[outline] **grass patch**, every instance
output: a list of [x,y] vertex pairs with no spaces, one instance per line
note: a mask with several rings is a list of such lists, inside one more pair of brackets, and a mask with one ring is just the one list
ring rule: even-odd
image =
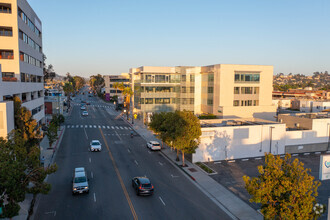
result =
[[196,162],[195,164],[197,165],[206,172],[212,174],[210,173],[214,173],[214,171],[204,164],[200,162]]

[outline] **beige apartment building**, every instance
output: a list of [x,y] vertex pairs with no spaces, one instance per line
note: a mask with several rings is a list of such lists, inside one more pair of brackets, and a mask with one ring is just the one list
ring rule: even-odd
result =
[[104,78],[105,88],[104,86],[106,97],[112,97],[116,95],[121,95],[122,91],[118,89],[115,89],[113,86],[114,83],[122,83],[126,86],[129,86],[130,82],[130,75],[127,73],[122,73],[119,75],[104,75],[103,78]]
[[192,111],[196,114],[210,113],[216,115],[220,118],[248,118],[253,117],[271,120],[275,120],[276,108],[272,103],[272,95],[273,67],[262,65],[243,65],[217,64],[215,65],[197,67],[189,66],[165,67],[157,67],[145,66],[130,69],[132,88],[134,92],[134,96],[132,99],[134,108],[133,111],[139,113],[145,120],[149,120],[150,116],[153,112],[165,111],[186,110]]
[[33,117],[39,124],[43,122],[45,116],[44,111],[44,96],[43,73],[42,33],[42,28],[41,21],[26,0],[0,0],[0,90],[0,136],[5,136],[13,127],[13,97],[17,96],[22,100],[22,105],[31,111]]

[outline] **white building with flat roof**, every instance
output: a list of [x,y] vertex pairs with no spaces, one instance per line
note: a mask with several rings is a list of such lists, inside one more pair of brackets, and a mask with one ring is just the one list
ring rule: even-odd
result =
[[[42,123],[45,117],[44,110],[43,58],[42,47],[42,27],[41,22],[26,0],[0,0],[0,63],[1,67],[0,86],[0,103],[9,103],[0,105],[0,112],[7,112],[6,115],[11,115],[7,111],[11,109],[8,105],[12,102],[14,96],[18,96],[22,100],[22,105],[30,110],[34,118],[38,123]],[[2,125],[0,124],[0,128],[13,124]]]

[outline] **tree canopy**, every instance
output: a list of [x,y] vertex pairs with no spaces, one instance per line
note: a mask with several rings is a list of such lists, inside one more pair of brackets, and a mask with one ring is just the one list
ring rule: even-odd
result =
[[280,156],[275,156],[271,154],[265,154],[265,165],[258,167],[259,175],[260,176],[252,178],[245,176],[243,178],[247,192],[252,196],[249,202],[261,203],[261,211],[265,218],[266,219],[314,219],[318,217],[318,214],[313,211],[313,208],[316,203],[316,198],[318,194],[317,190],[321,182],[313,180],[315,179],[310,173],[310,169],[305,169],[302,163],[297,159],[292,160],[290,155],[288,153],[283,160]]

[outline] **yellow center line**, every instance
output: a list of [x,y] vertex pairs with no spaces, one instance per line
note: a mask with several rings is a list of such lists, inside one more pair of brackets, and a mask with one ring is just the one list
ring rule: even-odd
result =
[[138,217],[136,213],[133,205],[131,200],[129,196],[126,188],[124,184],[119,171],[117,167],[114,159],[111,152],[106,140],[104,136],[103,132],[101,128],[99,128],[100,131],[103,139],[108,150],[109,155],[115,170],[118,178],[120,182],[122,188],[126,198],[129,205],[134,219],[137,220],[138,220]]

